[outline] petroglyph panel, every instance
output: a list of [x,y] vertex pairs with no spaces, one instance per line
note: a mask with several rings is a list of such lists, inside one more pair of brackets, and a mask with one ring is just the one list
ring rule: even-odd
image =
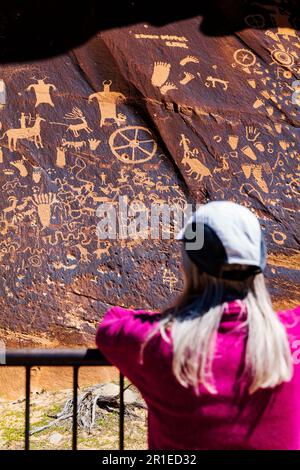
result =
[[[147,229],[139,238],[101,240],[97,235],[97,209],[102,202],[117,207],[120,196],[132,203],[132,220],[136,214],[148,214],[153,203],[183,206],[188,202],[202,203],[217,199],[230,199],[251,208],[259,216],[267,240],[271,261],[266,270],[273,298],[282,307],[299,302],[299,267],[295,261],[299,252],[299,171],[300,165],[298,80],[300,71],[300,34],[294,28],[285,9],[266,7],[265,12],[252,12],[245,16],[245,29],[235,36],[209,37],[199,31],[199,18],[193,18],[160,27],[138,24],[103,32],[68,54],[35,63],[0,65],[0,257],[1,261],[0,294],[2,313],[0,317],[0,336],[7,332],[10,343],[19,345],[42,344],[92,344],[96,323],[109,304],[158,309],[163,308],[176,296],[182,285],[179,245],[173,240],[150,239]],[[274,29],[263,30],[267,15],[274,20]],[[277,26],[279,15],[286,14],[286,27]],[[164,228],[165,233],[175,231],[171,225]]]

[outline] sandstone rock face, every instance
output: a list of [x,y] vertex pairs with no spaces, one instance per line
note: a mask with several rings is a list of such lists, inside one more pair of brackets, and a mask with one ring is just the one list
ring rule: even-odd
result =
[[[103,202],[118,207],[120,197],[130,205],[132,219],[138,214],[149,214],[151,204],[157,202],[182,207],[188,202],[203,203],[210,200],[229,199],[251,208],[259,217],[267,240],[269,256],[266,274],[276,307],[288,307],[299,303],[299,170],[300,74],[300,37],[296,18],[291,16],[285,2],[278,3],[244,13],[242,28],[234,34],[216,37],[207,35],[199,27],[202,17],[194,16],[160,26],[142,22],[98,32],[85,43],[61,55],[37,61],[8,63],[0,65],[0,173],[1,189],[0,224],[1,294],[0,334],[9,346],[94,345],[95,326],[108,306],[114,304],[143,308],[160,309],[167,305],[181,289],[180,252],[177,241],[151,238],[104,240],[97,236],[96,229],[99,219],[96,210]],[[164,225],[164,232],[173,231],[172,225]]]

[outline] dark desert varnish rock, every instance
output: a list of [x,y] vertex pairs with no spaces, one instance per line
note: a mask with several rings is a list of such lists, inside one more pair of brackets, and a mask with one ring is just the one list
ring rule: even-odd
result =
[[300,86],[300,36],[296,17],[290,15],[285,3],[284,9],[279,5],[259,7],[242,15],[242,27],[218,36],[202,30],[200,16],[177,18],[162,25],[141,20],[125,26],[111,24],[68,52],[39,60],[15,58],[0,65],[0,177],[1,181],[0,244],[1,273],[0,280],[0,336],[10,345],[94,345],[95,324],[110,304],[158,309],[168,304],[182,287],[179,246],[174,240],[100,240],[96,234],[97,218],[96,209],[102,202],[117,203],[120,196],[127,197],[133,211],[146,213],[152,203],[159,202],[183,207],[186,202],[204,203],[210,200],[228,199],[251,207],[260,219],[267,240],[269,255],[266,273],[274,302],[279,309],[299,304],[299,146]]

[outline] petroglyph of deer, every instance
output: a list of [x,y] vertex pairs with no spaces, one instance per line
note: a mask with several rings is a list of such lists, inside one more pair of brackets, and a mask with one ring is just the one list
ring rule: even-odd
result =
[[35,140],[34,141],[37,148],[43,148],[43,145],[41,137],[41,122],[46,120],[41,117],[37,114],[34,125],[32,127],[11,129],[7,130],[0,139],[1,141],[6,135],[8,139],[8,143],[10,151],[14,151],[17,150],[17,143],[19,139]]
[[211,172],[208,167],[207,167],[196,158],[192,158],[199,154],[199,151],[195,148],[192,152],[189,147],[190,140],[186,138],[184,134],[181,134],[181,138],[180,145],[183,146],[184,151],[184,155],[181,161],[183,164],[189,166],[189,170],[187,172],[188,175],[191,176],[195,173],[196,174],[195,179],[198,181],[202,181],[203,177],[208,176],[212,176]]
[[86,119],[84,115],[81,110],[77,107],[74,107],[71,113],[67,113],[65,116],[66,119],[75,120],[80,120],[81,122],[76,124],[72,124],[68,126],[67,131],[72,131],[75,137],[79,137],[79,131],[85,130],[87,133],[91,133],[93,131],[89,127]]

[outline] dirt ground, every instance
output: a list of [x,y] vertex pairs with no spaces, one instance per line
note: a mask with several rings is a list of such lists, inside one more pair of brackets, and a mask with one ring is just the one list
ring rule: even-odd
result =
[[[90,434],[79,428],[78,433],[78,450],[109,450],[118,449],[119,423],[119,416],[118,411],[97,410],[96,423]],[[19,399],[14,401],[1,399],[0,404],[0,450],[18,450],[24,448],[24,421],[25,399]],[[70,389],[56,392],[43,391],[32,394],[31,400],[30,429],[45,426],[54,419],[50,416],[60,412],[67,399],[73,395]],[[60,423],[50,428],[30,436],[30,450],[67,450],[71,449],[72,436],[71,421],[69,420]],[[125,449],[147,449],[147,442],[146,410],[136,407],[132,416],[125,416]],[[82,388],[79,393],[87,390]]]

